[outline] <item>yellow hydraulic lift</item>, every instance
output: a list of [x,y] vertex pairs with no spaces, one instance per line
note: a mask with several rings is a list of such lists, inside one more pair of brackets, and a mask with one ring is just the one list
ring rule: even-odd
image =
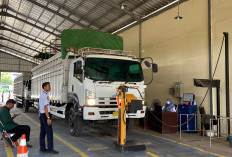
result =
[[126,86],[122,84],[117,89],[118,113],[118,126],[117,141],[114,142],[114,145],[117,150],[123,153],[125,152],[132,151],[141,151],[146,150],[146,146],[144,145],[138,144],[140,145],[131,144],[127,143],[126,132],[126,116],[127,112],[136,112],[137,110],[141,110],[143,109],[142,100],[137,100],[137,98],[132,94],[126,94],[126,93],[130,87]]

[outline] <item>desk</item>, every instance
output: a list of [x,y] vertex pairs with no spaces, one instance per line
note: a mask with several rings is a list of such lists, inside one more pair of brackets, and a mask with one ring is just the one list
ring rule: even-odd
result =
[[163,134],[167,134],[174,133],[178,132],[178,127],[173,127],[163,124],[152,115],[153,114],[159,119],[163,121],[165,123],[171,125],[177,126],[178,124],[178,113],[174,112],[155,112],[149,111],[151,112],[147,112],[148,122],[148,126],[153,129],[158,131]]

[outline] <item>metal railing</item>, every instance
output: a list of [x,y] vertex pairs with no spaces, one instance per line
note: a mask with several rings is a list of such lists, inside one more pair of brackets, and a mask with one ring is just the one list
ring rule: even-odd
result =
[[[197,127],[197,114],[179,114],[180,120],[180,128],[179,133],[180,131],[180,140],[182,137],[182,133],[181,135],[182,131],[188,132],[193,131],[197,131],[195,132],[200,131],[202,130],[198,130]],[[194,117],[195,126],[193,130],[191,129],[190,131],[189,127],[189,125],[190,127],[189,122],[191,122],[193,121],[188,119],[192,117],[193,119]],[[186,116],[187,120],[186,118],[186,121],[182,122],[182,117],[185,116]],[[184,127],[182,126],[186,125],[187,125],[187,128],[188,129],[184,130],[181,128]],[[187,123],[185,124],[184,124],[184,123]],[[184,125],[183,125],[182,125],[183,123]]]
[[[215,139],[216,139],[226,137],[227,139],[228,135],[228,120],[232,119],[232,117],[229,117],[217,116],[216,119],[210,119],[210,128],[209,132],[210,136],[209,135],[210,145],[211,148],[212,144],[212,140]],[[226,123],[226,133],[223,133],[221,130],[221,126],[225,125],[224,124],[224,120]],[[213,127],[213,125],[214,127],[214,122],[217,122],[217,127],[216,132]],[[215,132],[216,134],[216,138],[215,137]],[[212,135],[213,133],[214,135]]]

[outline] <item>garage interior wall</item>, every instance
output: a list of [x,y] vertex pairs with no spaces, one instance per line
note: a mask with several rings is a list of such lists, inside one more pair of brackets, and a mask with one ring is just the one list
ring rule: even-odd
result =
[[[208,0],[190,0],[180,4],[180,15],[183,16],[183,20],[178,21],[173,18],[177,15],[177,6],[171,9],[142,23],[142,57],[152,57],[155,63],[157,63],[159,67],[159,72],[155,74],[153,82],[147,87],[146,94],[146,100],[150,105],[153,99],[160,99],[163,106],[168,97],[172,97],[177,105],[179,101],[169,94],[169,89],[174,82],[182,81],[183,85],[183,93],[195,93],[197,104],[199,105],[207,89],[193,86],[193,78],[209,79],[209,60],[208,27]],[[226,31],[232,34],[232,9],[231,11],[232,5],[231,0],[219,0],[213,0],[211,5],[212,13],[212,26],[211,30],[212,34],[212,71],[214,69],[220,48],[223,35],[222,33]],[[138,56],[139,48],[139,27],[136,26],[119,34],[124,38],[124,44],[125,50],[132,50],[136,56]],[[215,79],[219,79],[222,81],[221,86],[221,115],[226,116],[225,99],[225,85],[224,48],[223,50],[221,58]],[[207,113],[210,114],[210,107],[209,94],[203,104]],[[216,95],[213,89],[213,100],[214,112],[216,115]],[[149,80],[150,78],[149,72],[145,72],[145,80]],[[230,68],[230,78],[232,78],[232,68]],[[232,45],[230,41],[230,48]],[[230,52],[230,58],[232,57]],[[232,91],[231,94],[231,99],[232,97]]]
[[31,68],[36,65],[35,64],[26,60],[18,58],[18,57],[8,54],[4,52],[0,52],[0,72],[27,72],[31,71]]

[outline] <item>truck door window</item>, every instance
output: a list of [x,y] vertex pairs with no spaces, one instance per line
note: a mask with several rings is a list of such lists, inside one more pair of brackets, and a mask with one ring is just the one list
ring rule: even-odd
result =
[[29,79],[28,84],[27,86],[29,91],[31,90],[31,79],[30,81]]
[[80,61],[78,61],[74,63],[74,77],[75,77],[81,81],[82,81],[82,76],[83,72],[82,67],[82,62]]

